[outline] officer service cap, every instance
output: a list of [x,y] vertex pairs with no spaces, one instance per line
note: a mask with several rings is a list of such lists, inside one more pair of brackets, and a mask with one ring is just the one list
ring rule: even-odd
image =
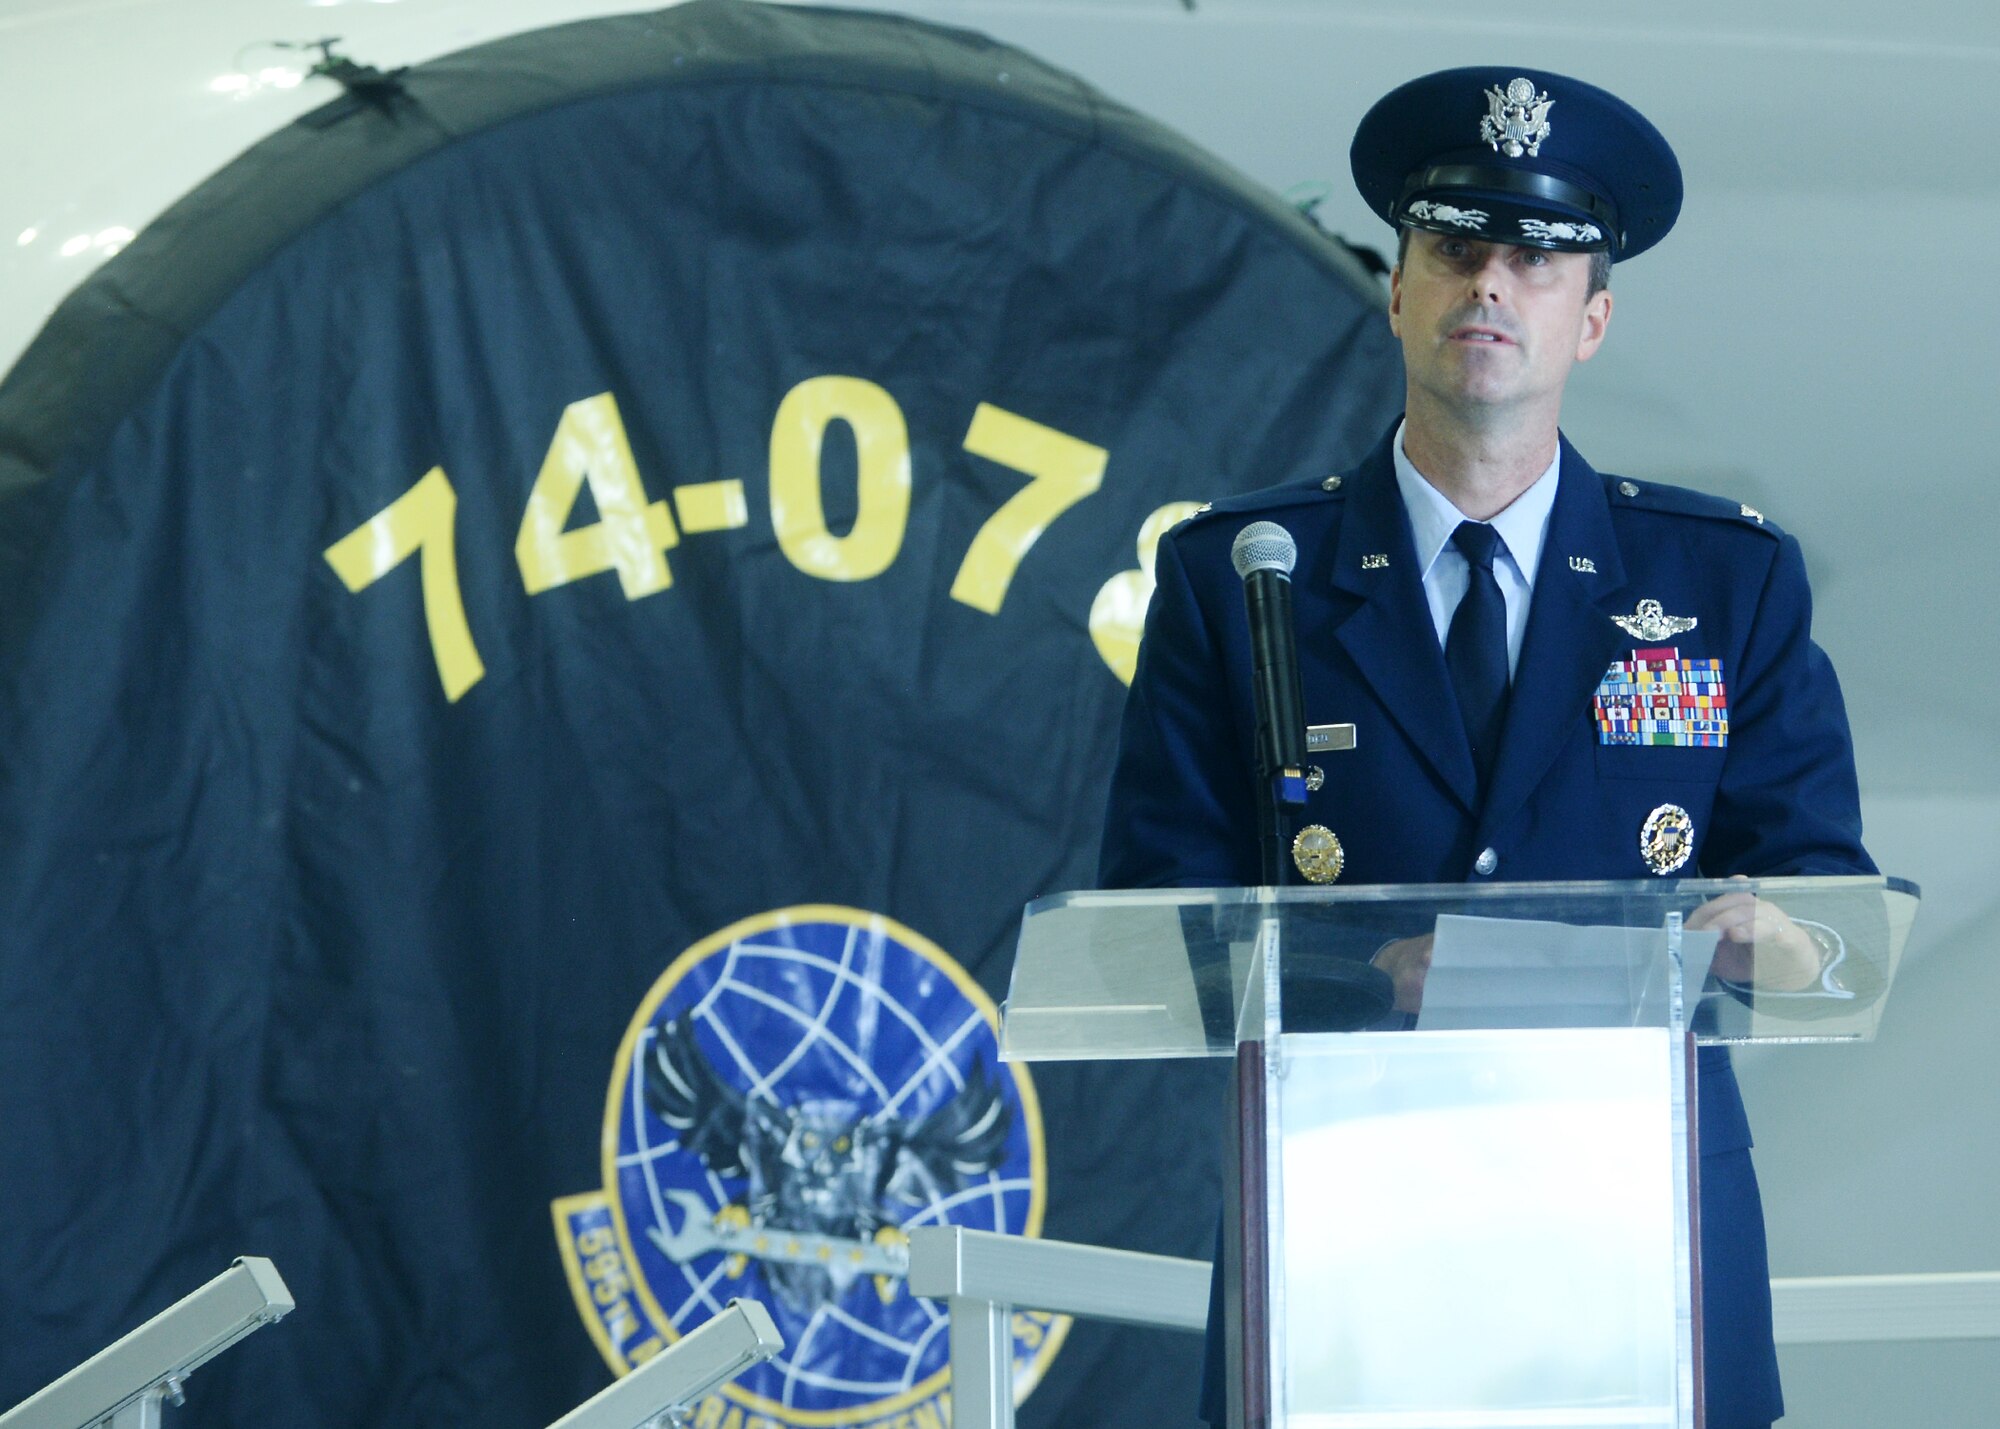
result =
[[1398,87],[1372,106],[1357,129],[1350,156],[1355,183],[1373,211],[1395,227],[1407,226],[1504,243],[1567,251],[1607,250],[1615,261],[1634,257],[1663,238],[1676,220],[1682,200],[1682,178],[1674,152],[1654,126],[1627,103],[1593,85],[1539,69],[1472,66],[1429,74]]

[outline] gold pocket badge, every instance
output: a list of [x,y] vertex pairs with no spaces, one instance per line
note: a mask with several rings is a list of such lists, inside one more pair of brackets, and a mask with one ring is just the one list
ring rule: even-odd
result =
[[1642,858],[1653,874],[1663,876],[1676,872],[1687,863],[1692,854],[1694,829],[1691,818],[1682,807],[1664,803],[1649,814],[1640,831],[1639,844]]
[[1292,843],[1292,855],[1296,868],[1307,881],[1314,884],[1329,884],[1338,878],[1344,866],[1344,850],[1338,837],[1324,825],[1312,824],[1300,829]]

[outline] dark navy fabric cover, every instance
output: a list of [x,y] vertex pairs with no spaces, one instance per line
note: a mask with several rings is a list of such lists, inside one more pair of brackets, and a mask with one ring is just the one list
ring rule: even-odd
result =
[[[194,1375],[174,1428],[397,1429],[548,1424],[610,1380],[600,1318],[691,1327],[714,1306],[621,1276],[656,1244],[629,1221],[586,1281],[568,1204],[606,1189],[606,1115],[636,1012],[683,955],[741,920],[813,904],[866,911],[923,936],[996,1000],[1006,992],[1023,903],[1092,881],[1124,683],[1093,637],[1092,612],[1142,584],[1155,511],[1266,485],[1277,452],[1335,471],[1364,454],[1404,387],[1377,284],[1341,244],[1197,147],[1012,46],[895,15],[695,0],[521,35],[412,67],[395,99],[333,106],[280,130],[185,198],[80,287],[0,386],[0,1409],[18,1402],[248,1253],[272,1258],[301,1308]],[[1222,1141],[1182,1109],[1220,1097],[1218,1064],[1035,1066],[1044,1165],[1029,1179],[1044,1236],[1185,1257],[1206,1253]],[[862,1277],[818,1322],[770,1297],[787,1351],[742,1381],[722,1424],[857,1429],[939,1415],[949,1338],[886,1335],[911,1297]],[[531,588],[516,545],[566,411],[615,411],[643,508],[678,525],[668,585],[634,592],[610,569]],[[1152,1429],[1192,1419],[1197,1369],[1173,1332],[1082,1321],[1050,1330],[1023,1306],[1022,1428]],[[779,424],[789,396],[830,377],[867,385],[907,508],[885,567],[839,579],[796,562],[780,533],[773,432],[819,453],[812,500],[830,536],[882,521],[863,517],[856,423]],[[1038,477],[972,438],[999,414],[1103,452],[1102,485],[1008,548],[1010,584],[979,606],[953,590],[973,545]],[[455,502],[424,545],[356,591],[325,555],[439,472]],[[835,1008],[825,966],[768,957],[761,992],[834,1037],[887,980],[854,963]],[[971,1025],[882,1017],[839,1066],[879,1081],[912,1027],[959,1056]],[[459,608],[484,673],[449,694],[426,612]],[[815,1062],[774,1033],[741,1046],[791,1108]],[[736,516],[688,520],[685,500],[738,482]],[[601,487],[582,489],[566,529],[607,528]],[[715,1294],[759,1296],[749,1262]],[[870,1367],[901,1345],[913,1383]]]

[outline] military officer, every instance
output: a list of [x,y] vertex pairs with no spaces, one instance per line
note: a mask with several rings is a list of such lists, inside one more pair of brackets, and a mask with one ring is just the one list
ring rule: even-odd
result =
[[[1308,474],[1254,495],[1223,501],[1165,537],[1110,797],[1101,871],[1105,886],[1228,886],[1260,882],[1248,626],[1229,547],[1251,520],[1280,522],[1299,546],[1292,586],[1307,719],[1353,723],[1355,749],[1322,757],[1324,780],[1293,824],[1307,871],[1365,883],[1868,873],[1849,730],[1833,669],[1811,638],[1809,594],[1799,545],[1757,511],[1720,497],[1595,472],[1558,430],[1565,382],[1605,342],[1613,309],[1608,272],[1665,237],[1681,206],[1681,171],[1667,142],[1641,114],[1605,91],[1547,71],[1513,67],[1448,70],[1403,84],[1368,111],[1351,146],[1354,179],[1373,211],[1399,231],[1387,319],[1403,345],[1406,414],[1354,471]],[[1781,1415],[1762,1220],[1742,1103],[1724,1050],[1703,1049],[1698,1066],[1703,1337],[1709,1429],[1767,1425]],[[1717,971],[1781,989],[1810,984],[1821,950],[1781,913],[1745,894],[1714,902],[1690,920],[1723,932]],[[1379,953],[1404,1009],[1419,1005],[1429,940],[1413,939]],[[1221,1423],[1224,1401],[1213,1325],[1203,1416]]]

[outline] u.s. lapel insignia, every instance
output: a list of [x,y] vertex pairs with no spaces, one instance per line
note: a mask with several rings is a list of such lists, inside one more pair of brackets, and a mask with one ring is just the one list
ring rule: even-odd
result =
[[1659,600],[1640,600],[1632,616],[1612,616],[1612,620],[1626,633],[1638,639],[1655,643],[1696,628],[1698,621],[1696,617],[1666,616]]
[[1372,553],[1362,555],[1362,570],[1373,570],[1386,568],[1389,564],[1389,556],[1385,553]]
[[1653,809],[1643,824],[1639,839],[1641,856],[1652,873],[1663,876],[1676,872],[1687,863],[1692,853],[1694,828],[1690,817],[1683,808],[1672,804],[1664,804]]
[[1577,556],[1569,556],[1568,561],[1569,567],[1574,571],[1581,573],[1596,574],[1597,569],[1592,558]]
[[1344,850],[1338,837],[1324,825],[1312,824],[1300,829],[1292,844],[1293,861],[1300,874],[1311,884],[1326,884],[1336,880],[1344,867]]

